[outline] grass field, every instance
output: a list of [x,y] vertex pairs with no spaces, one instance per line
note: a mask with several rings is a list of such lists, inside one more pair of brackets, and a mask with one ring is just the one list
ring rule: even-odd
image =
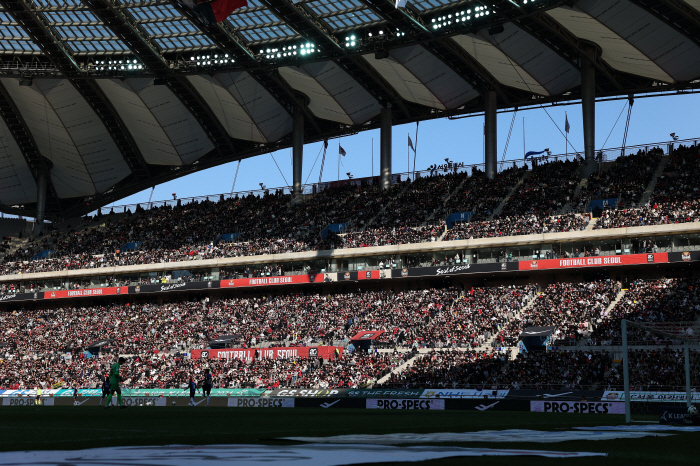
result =
[[[339,410],[308,409],[154,408],[137,407],[123,410],[113,409],[108,411],[97,407],[48,407],[44,408],[4,407],[0,409],[0,451],[36,450],[67,450],[114,446],[182,444],[290,444],[278,438],[289,436],[326,436],[348,434],[377,434],[401,432],[421,433],[428,432],[456,432],[511,429],[553,430],[584,426],[621,425],[624,416],[610,415],[604,416],[542,413],[447,411],[386,411],[343,409]],[[683,433],[668,437],[652,437],[632,440],[578,441],[546,444],[534,443],[451,443],[450,446],[497,448],[518,448],[542,450],[607,452],[608,458],[566,459],[567,465],[616,465],[680,465],[697,464],[697,450],[700,433]],[[464,465],[467,460],[471,464],[493,465],[516,461],[522,465],[535,464],[539,466],[561,463],[562,459],[532,458],[457,458],[417,463],[428,465]]]

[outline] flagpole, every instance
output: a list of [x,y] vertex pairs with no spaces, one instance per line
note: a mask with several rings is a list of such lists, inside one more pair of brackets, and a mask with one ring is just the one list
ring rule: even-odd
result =
[[[568,128],[565,127],[565,148],[566,160],[568,160]],[[566,111],[565,114],[565,120],[568,124],[568,115]]]
[[337,163],[338,169],[338,182],[339,180],[339,175],[340,159],[341,156],[340,151],[340,141],[339,143],[338,160],[338,165]]
[[525,158],[526,150],[525,133],[525,120],[523,116],[523,153]]
[[[374,175],[373,172],[373,167],[374,169],[373,162],[373,137],[372,139],[372,145],[371,149],[372,159],[372,179]],[[375,180],[371,181],[374,182],[374,181]]]
[[[407,179],[410,173],[410,149],[407,144]],[[410,138],[410,135],[409,136]]]

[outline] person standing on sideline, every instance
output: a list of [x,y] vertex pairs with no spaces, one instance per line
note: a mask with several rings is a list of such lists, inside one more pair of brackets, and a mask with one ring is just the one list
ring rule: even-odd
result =
[[122,379],[120,375],[120,369],[121,365],[125,363],[127,359],[120,357],[117,362],[112,365],[110,372],[110,393],[107,398],[106,402],[105,409],[110,407],[110,403],[115,392],[117,393],[117,398],[119,407],[122,408],[126,407],[123,403],[122,395],[121,394],[120,383]]
[[202,392],[203,396],[206,396],[206,406],[209,406],[211,390],[213,385],[212,377],[210,373],[210,369],[206,368],[204,371],[204,377],[202,381]]
[[100,406],[102,406],[102,403],[109,394],[110,392],[110,380],[108,375],[105,375],[104,378],[102,385],[102,396],[100,402]]
[[196,395],[197,386],[196,382],[194,380],[192,375],[190,375],[188,384],[188,388],[190,392],[190,401],[189,406],[196,406],[194,399],[195,393]]

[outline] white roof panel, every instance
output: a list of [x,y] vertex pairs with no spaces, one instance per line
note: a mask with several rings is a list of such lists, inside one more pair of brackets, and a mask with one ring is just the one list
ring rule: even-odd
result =
[[317,81],[302,70],[296,67],[281,67],[278,71],[291,87],[304,94],[310,99],[309,104],[309,110],[317,117],[349,125],[353,124],[352,120],[338,103]]
[[382,106],[356,81],[351,76],[332,61],[305,64],[301,66],[304,71],[315,79],[340,105],[355,124],[362,124],[379,114]]
[[453,40],[471,56],[482,64],[496,80],[503,84],[511,87],[528,91],[542,95],[549,95],[548,91],[526,71],[519,65],[509,58],[496,47],[488,41],[479,36],[472,34],[467,35],[460,35],[453,37]]
[[43,93],[64,125],[77,149],[97,191],[102,193],[129,175],[131,171],[109,133],[102,122],[88,103],[68,80],[62,79],[35,79],[34,83]]
[[568,7],[560,7],[546,11],[550,16],[578,37],[595,43],[602,48],[602,58],[613,68],[620,71],[638,75],[665,82],[674,82],[673,78],[626,40],[597,20],[581,10]]
[[629,42],[657,64],[676,80],[692,80],[700,77],[700,48],[690,39],[675,30],[653,15],[648,14],[644,9],[625,0],[584,0],[577,2],[576,7],[584,11]]
[[238,139],[259,142],[267,142],[263,134],[243,108],[233,97],[227,89],[216,79],[207,75],[196,75],[187,77],[215,114],[225,128],[230,136]]
[[184,164],[189,164],[214,149],[214,145],[195,118],[166,85],[154,85],[151,78],[132,78],[125,81],[137,92],[142,100],[162,127],[175,148],[179,156]]
[[551,95],[565,92],[580,85],[580,72],[566,60],[541,42],[512,23],[505,23],[503,32],[491,37],[484,29],[479,33],[480,37],[494,44],[515,64],[520,67],[531,76],[534,82],[538,83]]
[[373,54],[367,54],[362,57],[385,78],[384,79],[398,92],[401,97],[411,102],[427,106],[444,110],[446,107],[421,81],[395,59],[389,58],[377,60]]
[[422,46],[414,46],[397,49],[390,52],[392,57],[396,59],[417,78],[443,103],[446,108],[457,108],[480,94],[468,83],[448,66]]
[[165,132],[151,112],[138,95],[127,83],[117,79],[102,79],[97,81],[103,91],[108,97],[129,130],[147,163],[158,165],[182,165],[182,161],[178,155],[176,150],[170,141]]
[[36,83],[31,86],[19,86],[19,79],[5,77],[2,81],[15,102],[31,133],[41,154],[53,163],[51,171],[52,181],[59,197],[65,198],[94,195],[96,192],[94,184],[75,144],[63,123],[49,102],[44,96]]
[[36,183],[20,149],[10,132],[4,120],[0,118],[0,203],[7,205],[11,205],[36,202]]
[[237,73],[219,73],[214,76],[231,94],[242,106],[251,117],[265,137],[267,141],[272,142],[277,141],[292,131],[292,117],[266,89],[262,86],[249,74],[245,72]]

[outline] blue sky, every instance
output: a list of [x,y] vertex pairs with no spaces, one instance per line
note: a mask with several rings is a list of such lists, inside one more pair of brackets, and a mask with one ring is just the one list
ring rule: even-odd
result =
[[[700,94],[642,98],[636,99],[633,107],[627,145],[634,145],[670,141],[670,132],[674,132],[682,139],[700,137]],[[472,164],[483,162],[483,116],[454,120],[442,119],[423,122],[419,124],[416,169],[424,169],[434,163],[441,164],[447,156],[454,161]],[[523,159],[523,116],[525,120],[526,151],[540,151],[548,147],[554,154],[565,153],[565,141],[558,129],[542,108],[517,112],[506,160]],[[234,162],[155,186],[153,201],[171,199],[174,192],[180,198],[230,192],[238,163]],[[292,182],[291,148],[272,153],[287,182],[276,167],[271,155],[267,154],[242,161],[234,191],[258,190],[260,182],[271,188],[286,186]],[[374,137],[374,175],[379,174],[379,129],[339,139],[347,154],[340,168],[341,180],[348,171],[355,177],[372,176],[372,141]],[[596,103],[596,149],[621,147],[627,111],[620,115],[627,100]],[[571,127],[569,141],[577,151],[583,151],[583,130],[580,104],[547,108],[547,112],[563,132],[566,111]],[[416,124],[393,127],[393,173],[407,172],[407,133],[415,141]],[[303,181],[318,182],[321,158],[313,166],[323,143],[312,143],[304,147]],[[338,178],[338,139],[330,141],[322,181],[332,181]],[[501,160],[513,113],[503,113],[498,116],[498,159]],[[131,196],[115,203],[121,205],[148,201],[150,189]]]

